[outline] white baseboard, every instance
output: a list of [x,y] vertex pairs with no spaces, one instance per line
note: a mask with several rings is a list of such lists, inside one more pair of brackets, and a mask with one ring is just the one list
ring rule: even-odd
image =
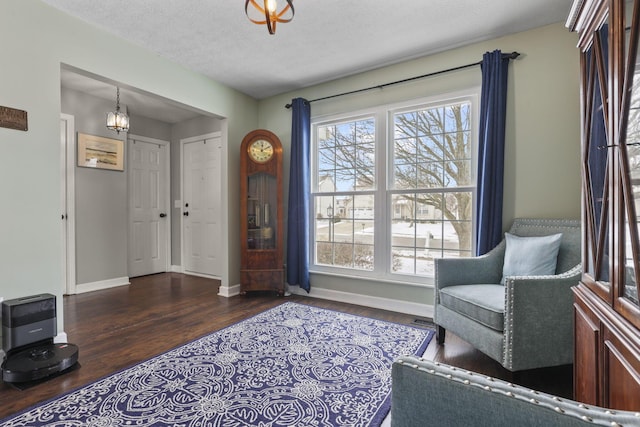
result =
[[240,294],[240,284],[239,284],[227,287],[223,286],[220,286],[219,289],[218,295],[221,296],[226,297],[230,297],[235,296]]
[[182,266],[180,265],[171,265],[170,268],[170,272],[178,273],[182,273]]
[[221,280],[221,277],[213,275],[195,272],[185,270],[180,272],[183,274],[188,275],[205,278],[219,280]]
[[293,294],[347,303],[380,309],[409,314],[421,317],[433,318],[433,305],[424,304],[392,299],[345,292],[321,288],[316,288],[312,287],[309,293],[297,286],[288,286],[289,291]]
[[68,341],[67,335],[66,332],[60,332],[62,333],[58,333],[54,339],[54,343],[67,343]]
[[76,294],[82,293],[122,286],[126,285],[130,285],[129,277],[119,277],[121,278],[108,279],[108,280],[79,284],[76,285]]

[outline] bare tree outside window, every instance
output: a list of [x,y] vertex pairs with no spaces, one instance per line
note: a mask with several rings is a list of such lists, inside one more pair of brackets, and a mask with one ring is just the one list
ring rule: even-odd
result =
[[392,257],[406,259],[400,269],[396,271],[412,274],[427,274],[432,272],[432,261],[434,257],[449,256],[470,256],[471,249],[473,201],[471,187],[474,181],[472,176],[471,131],[470,122],[471,102],[462,102],[393,114],[393,169],[392,184],[393,192],[393,205],[405,205],[401,215],[394,214],[392,221]]
[[[471,100],[411,109],[390,114],[391,141],[376,141],[376,117],[368,117],[319,125],[314,128],[316,161],[315,166],[314,213],[315,263],[319,265],[343,267],[370,271],[374,269],[374,244],[377,229],[381,226],[375,222],[376,203],[388,204],[386,219],[390,233],[386,256],[392,273],[428,276],[433,274],[433,258],[445,256],[471,256],[471,247],[474,178],[472,174]],[[376,181],[376,154],[387,159],[387,182]]]

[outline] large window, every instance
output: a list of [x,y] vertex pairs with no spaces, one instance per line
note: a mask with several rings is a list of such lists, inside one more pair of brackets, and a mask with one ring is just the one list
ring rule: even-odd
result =
[[414,277],[416,282],[433,275],[433,258],[445,256],[470,256],[472,252],[473,214],[475,183],[474,153],[476,96],[472,95],[377,109],[368,113],[314,121],[312,128],[313,151],[312,210],[314,218],[312,269],[339,273],[392,278],[399,275]]

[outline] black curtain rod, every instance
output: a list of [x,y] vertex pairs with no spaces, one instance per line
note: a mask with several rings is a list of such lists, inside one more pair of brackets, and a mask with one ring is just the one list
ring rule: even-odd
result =
[[[357,93],[375,89],[381,89],[385,87],[415,80],[433,76],[459,70],[476,66],[481,65],[482,61],[477,62],[451,68],[430,73],[405,79],[387,83],[365,88],[328,96],[307,101],[310,102],[309,103]],[[502,53],[503,60],[507,58],[511,60],[515,59],[521,55],[517,52]],[[290,110],[292,104],[286,104],[285,107]]]

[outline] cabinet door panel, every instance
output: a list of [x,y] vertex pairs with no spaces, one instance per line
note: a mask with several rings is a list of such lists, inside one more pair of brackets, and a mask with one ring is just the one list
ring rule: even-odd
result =
[[585,311],[581,305],[577,303],[574,306],[575,340],[574,383],[574,395],[576,400],[593,405],[598,405],[600,401],[599,372],[599,349],[600,333],[597,320],[593,321],[595,317],[593,313]]
[[625,410],[638,410],[640,407],[640,355],[609,331],[603,331],[604,339],[604,362],[606,373],[605,393],[606,397],[604,406],[614,409]]

